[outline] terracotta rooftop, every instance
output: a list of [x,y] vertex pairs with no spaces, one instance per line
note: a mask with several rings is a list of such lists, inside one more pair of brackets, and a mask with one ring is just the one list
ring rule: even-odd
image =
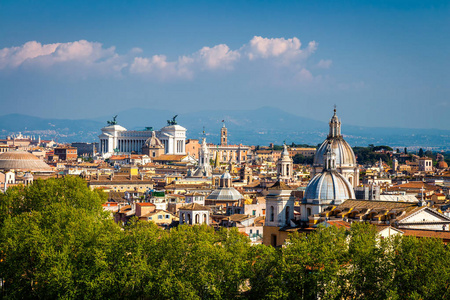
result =
[[400,229],[404,234],[406,236],[426,237],[431,238],[437,238],[445,240],[450,240],[450,231],[442,231],[426,230],[406,229]]
[[143,202],[141,203],[136,203],[136,205],[141,206],[147,207],[156,206],[152,203]]
[[180,161],[185,157],[188,155],[171,155],[163,154],[165,155],[160,155],[160,156],[153,159],[153,161]]

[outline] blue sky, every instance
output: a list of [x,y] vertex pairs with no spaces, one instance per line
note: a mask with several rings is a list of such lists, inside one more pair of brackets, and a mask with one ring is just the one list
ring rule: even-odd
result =
[[320,120],[328,120],[333,105],[337,104],[340,115],[346,123],[364,126],[384,126],[450,129],[450,62],[450,5],[448,1],[157,1],[4,1],[0,2],[0,96],[1,114],[22,113],[43,117],[70,118],[90,118],[110,114],[134,107],[169,109],[182,113],[195,110],[218,109],[250,109],[265,106],[276,106],[291,113]]

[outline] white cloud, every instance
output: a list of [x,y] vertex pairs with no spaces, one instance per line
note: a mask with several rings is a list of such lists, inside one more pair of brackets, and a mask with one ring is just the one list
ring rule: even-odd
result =
[[66,43],[56,43],[43,45],[35,41],[31,41],[26,43],[20,47],[5,48],[0,50],[0,68],[12,68],[17,67],[23,64],[32,63],[37,63],[46,66],[61,62],[76,61],[86,64],[91,64],[102,59],[115,57],[115,47],[103,48],[101,43],[91,42],[84,40],[77,41]]
[[249,43],[242,48],[246,53],[250,60],[277,58],[285,62],[289,62],[306,59],[309,56],[317,49],[317,43],[314,41],[309,42],[307,48],[301,50],[301,43],[299,39],[295,37],[290,39],[280,38],[265,38],[255,35]]
[[213,47],[212,48],[208,47],[204,47],[193,56],[207,69],[221,69],[219,68],[227,69],[232,69],[232,64],[240,58],[240,53],[237,51],[232,51],[228,46],[224,44],[220,44]]
[[[29,68],[47,69],[74,74],[82,74],[83,78],[87,75],[98,74],[108,75],[115,74],[122,76],[130,73],[136,76],[164,79],[180,78],[189,79],[202,72],[215,72],[219,70],[224,70],[229,72],[233,70],[239,71],[239,68],[268,67],[286,68],[286,73],[297,74],[298,79],[307,80],[314,76],[306,68],[306,59],[317,50],[317,42],[311,41],[304,48],[298,38],[267,38],[256,36],[239,48],[234,50],[224,43],[210,47],[206,46],[189,55],[182,55],[174,60],[170,60],[162,54],[145,57],[141,48],[132,48],[128,53],[123,55],[116,53],[115,47],[106,48],[100,43],[83,40],[66,43],[42,44],[32,40],[20,46],[0,49],[0,70],[5,69],[13,70],[22,66]],[[331,61],[321,60],[318,65],[325,67],[330,65]],[[269,65],[261,65],[259,61],[266,61]],[[282,70],[276,74],[283,74]],[[272,74],[271,70],[267,71]]]
[[0,69],[7,68],[7,67],[12,68],[16,67],[20,65],[24,62],[29,59],[33,59],[37,57],[42,56],[49,55],[55,52],[56,48],[61,44],[59,43],[43,45],[35,41],[31,41],[26,43],[22,47],[17,47],[5,48],[0,50]]
[[296,77],[296,79],[302,82],[308,82],[313,80],[314,78],[314,77],[311,72],[304,68],[302,68],[298,73]]
[[324,69],[326,69],[330,68],[331,64],[332,64],[332,60],[324,60],[322,59],[318,62],[317,67]]

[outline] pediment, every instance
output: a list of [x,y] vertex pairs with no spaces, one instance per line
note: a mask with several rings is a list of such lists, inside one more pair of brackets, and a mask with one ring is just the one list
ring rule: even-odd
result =
[[427,222],[450,222],[450,218],[428,207],[424,207],[424,208],[417,211],[405,217],[398,221],[399,224],[406,223]]

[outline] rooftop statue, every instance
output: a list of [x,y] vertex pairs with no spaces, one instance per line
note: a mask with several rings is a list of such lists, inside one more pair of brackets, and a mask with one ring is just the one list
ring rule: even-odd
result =
[[107,121],[107,124],[110,125],[117,125],[117,120],[116,122],[117,115],[114,116],[112,121]]
[[178,115],[176,115],[171,119],[173,120],[167,120],[167,122],[168,126],[173,125],[177,125],[176,119]]

